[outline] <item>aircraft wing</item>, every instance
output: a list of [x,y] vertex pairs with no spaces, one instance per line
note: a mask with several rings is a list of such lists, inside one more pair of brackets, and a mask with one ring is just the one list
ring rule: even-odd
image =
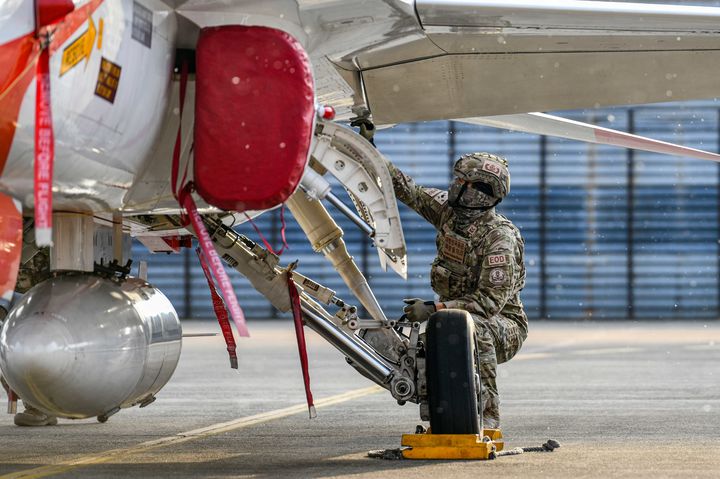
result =
[[538,112],[533,113],[457,119],[461,122],[510,130],[574,140],[589,143],[602,144],[664,154],[689,157],[711,161],[720,162],[719,154],[658,140],[586,123]]
[[711,98],[720,95],[720,8],[588,1],[554,1],[416,0],[417,19],[426,38],[361,55],[359,65],[367,102],[377,124],[523,113],[541,111]]

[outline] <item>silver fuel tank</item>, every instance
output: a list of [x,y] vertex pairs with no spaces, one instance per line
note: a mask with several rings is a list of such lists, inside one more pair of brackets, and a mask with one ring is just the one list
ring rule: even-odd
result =
[[155,395],[169,380],[176,368],[180,356],[182,332],[177,314],[169,300],[158,290],[143,280],[132,278],[119,282],[88,273],[65,273],[49,279],[35,286],[13,307],[0,331],[0,368],[10,387],[25,401],[46,413],[59,417],[79,419],[96,416],[103,420],[120,409],[138,404],[145,405],[152,401]]

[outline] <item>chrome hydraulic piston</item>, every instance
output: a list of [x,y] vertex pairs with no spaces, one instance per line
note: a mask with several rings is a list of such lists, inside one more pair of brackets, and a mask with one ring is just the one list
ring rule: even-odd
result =
[[291,196],[287,202],[288,207],[308,238],[314,250],[321,253],[329,260],[340,275],[345,283],[366,309],[372,318],[387,325],[388,320],[377,301],[366,279],[348,252],[343,237],[343,233],[320,201],[310,199],[303,191],[298,190]]
[[343,331],[321,313],[315,310],[309,303],[303,302],[303,312],[308,326],[340,351],[354,363],[367,373],[377,383],[383,387],[387,387],[394,375],[394,368],[390,365],[357,336],[348,334]]
[[[309,296],[311,291],[316,299],[341,306],[344,302],[335,297],[331,290],[311,282],[313,286],[307,292],[308,279],[293,271],[293,278],[300,290],[300,296],[306,324],[363,370],[370,378],[383,387],[391,388],[390,384],[395,376],[400,377],[400,372],[392,363],[386,360],[361,338],[351,331],[345,331],[333,321],[334,317]],[[285,312],[290,310],[290,301],[287,288],[286,269],[279,266],[279,258],[247,238],[239,234],[215,220],[207,219],[211,238],[221,258],[246,277],[257,291],[261,293],[278,309]]]

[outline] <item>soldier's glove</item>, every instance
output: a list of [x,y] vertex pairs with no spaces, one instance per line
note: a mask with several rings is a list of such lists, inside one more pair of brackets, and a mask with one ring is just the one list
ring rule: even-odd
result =
[[355,127],[359,127],[359,133],[372,144],[375,145],[373,138],[376,130],[374,125],[369,119],[363,118],[358,118],[350,122],[350,126]]
[[403,301],[408,305],[403,308],[403,311],[408,319],[413,322],[423,322],[428,320],[429,318],[436,310],[434,301],[423,301],[421,298],[403,299]]

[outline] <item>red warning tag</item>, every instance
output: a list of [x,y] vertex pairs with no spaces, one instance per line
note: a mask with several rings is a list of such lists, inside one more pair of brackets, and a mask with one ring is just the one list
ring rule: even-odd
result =
[[238,369],[238,360],[236,350],[236,344],[230,324],[227,310],[225,304],[216,289],[209,269],[204,258],[201,248],[197,248],[196,251],[208,285],[212,297],[213,307],[226,343],[226,347],[229,355],[231,368]]
[[219,286],[228,309],[237,329],[238,333],[241,337],[249,337],[249,332],[247,328],[244,315],[233,289],[232,284],[223,266],[222,261],[218,254],[206,229],[191,194],[189,184],[179,197],[182,205],[186,210],[195,232],[202,250],[204,258],[208,261],[213,274]]
[[49,63],[49,48],[43,48],[38,59],[36,78],[36,107],[35,130],[34,185],[35,231],[35,241],[39,247],[52,245],[52,187],[54,152],[54,140],[51,107]]

